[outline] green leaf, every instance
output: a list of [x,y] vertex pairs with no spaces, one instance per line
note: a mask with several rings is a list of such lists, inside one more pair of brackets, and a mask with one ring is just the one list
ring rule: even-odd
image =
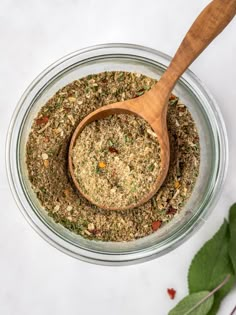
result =
[[[229,248],[229,227],[227,221],[225,220],[219,231],[215,234],[213,238],[206,243],[199,251],[194,258],[190,266],[188,276],[189,289],[190,293],[206,290],[210,291],[219,285],[228,274],[234,275],[234,273],[228,252]],[[216,314],[222,300],[226,294],[230,291],[234,284],[234,277],[232,276],[228,283],[224,286],[217,292],[215,294],[214,304],[212,309],[208,315],[212,315]]]
[[229,253],[234,270],[235,275],[236,273],[236,203],[231,206],[229,216],[229,222],[230,236],[229,249]]
[[205,244],[198,252],[193,259],[189,269],[188,276],[189,291],[192,293],[204,290],[208,290],[210,291],[220,283],[224,279],[226,275],[231,273],[228,267],[229,263],[228,252],[228,225],[226,220],[219,230],[212,239],[205,243]]
[[233,287],[235,282],[235,277],[231,275],[231,277],[228,283],[217,292],[215,294],[214,303],[212,308],[208,314],[209,315],[214,315],[218,314],[218,312],[221,302],[223,299],[230,291]]
[[207,291],[203,291],[201,292],[194,293],[190,295],[189,295],[182,300],[176,305],[174,309],[173,309],[167,314],[170,315],[207,315],[210,310],[212,306],[214,301],[214,297],[213,295],[211,296],[199,305],[198,307],[194,308],[201,300],[207,297],[207,296],[211,293]]

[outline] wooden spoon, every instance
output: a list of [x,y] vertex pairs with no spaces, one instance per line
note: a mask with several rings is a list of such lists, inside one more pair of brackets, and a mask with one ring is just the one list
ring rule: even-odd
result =
[[148,122],[157,135],[161,150],[161,170],[153,189],[146,195],[141,197],[137,203],[121,208],[110,208],[96,203],[98,207],[110,210],[124,210],[139,206],[149,200],[155,194],[162,184],[167,174],[169,165],[170,154],[168,133],[167,126],[167,115],[168,101],[172,90],[179,78],[189,66],[220,32],[223,30],[236,14],[236,0],[214,0],[201,12],[187,33],[170,64],[160,79],[151,90],[147,92],[143,95],[137,98],[108,105],[100,108],[91,113],[82,120],[77,127],[71,139],[68,158],[69,162],[69,170],[76,187],[84,197],[93,203],[90,199],[81,189],[74,174],[72,158],[72,151],[78,136],[87,124],[91,123],[92,121],[101,119],[110,115],[115,114],[127,113],[140,116]]

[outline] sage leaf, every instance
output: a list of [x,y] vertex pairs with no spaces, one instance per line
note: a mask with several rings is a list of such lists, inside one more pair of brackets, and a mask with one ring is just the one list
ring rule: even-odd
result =
[[212,315],[216,314],[221,302],[225,295],[230,291],[234,284],[234,271],[230,259],[228,251],[229,251],[229,226],[226,220],[225,220],[218,232],[214,236],[213,238],[206,243],[199,251],[195,256],[190,266],[188,276],[189,291],[192,293],[205,290],[211,291],[220,284],[227,275],[232,275],[229,280],[219,291],[215,293],[214,304],[211,310],[208,315]]
[[230,236],[229,249],[229,253],[234,270],[235,275],[236,273],[236,203],[231,206],[229,216],[229,222]]
[[232,288],[234,284],[234,276],[230,275],[228,275],[224,281],[214,290],[215,292],[214,297],[215,295],[213,306],[208,314],[209,315],[214,315],[218,314],[218,310],[220,306],[222,300],[229,292]]
[[226,286],[217,292],[216,292],[214,300],[214,304],[213,304],[212,308],[208,314],[209,315],[214,315],[218,314],[218,312],[221,302],[223,299],[230,291],[234,285],[234,281],[236,281],[232,278]]
[[213,304],[214,300],[214,296],[212,295],[198,306],[195,309],[195,306],[199,303],[211,293],[208,291],[201,291],[203,292],[199,292],[191,294],[187,296],[178,303],[168,314],[169,315],[207,315],[211,308]]
[[205,243],[205,244],[198,252],[193,259],[189,269],[188,276],[188,281],[189,289],[190,293],[198,292],[200,291],[207,290],[211,291],[225,278],[227,274],[232,274],[232,268],[230,268],[230,262],[228,252],[229,230],[227,221],[225,220],[218,232],[214,236],[212,239]]

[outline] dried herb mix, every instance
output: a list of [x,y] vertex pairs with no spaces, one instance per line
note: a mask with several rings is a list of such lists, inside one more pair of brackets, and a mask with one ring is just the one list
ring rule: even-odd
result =
[[91,75],[73,82],[59,90],[41,109],[34,122],[27,143],[26,161],[28,169],[29,179],[36,194],[42,205],[51,217],[57,222],[63,225],[70,230],[86,238],[105,241],[129,241],[143,237],[154,232],[180,212],[193,190],[199,172],[200,154],[199,139],[195,124],[188,109],[174,95],[170,97],[167,120],[170,140],[171,154],[170,168],[165,182],[155,196],[149,201],[140,207],[125,211],[109,211],[100,209],[90,203],[79,195],[74,187],[68,174],[67,156],[70,139],[78,123],[92,111],[104,105],[133,98],[141,95],[151,88],[156,81],[143,75],[125,72],[106,72],[98,74]]
[[122,208],[136,203],[154,189],[155,183],[160,171],[160,147],[157,140],[157,136],[148,123],[143,119],[134,115],[124,114],[105,117],[106,118],[93,122],[87,125],[78,136],[74,147],[72,151],[72,157],[74,172],[76,178],[82,192],[89,197],[90,201],[101,206]]

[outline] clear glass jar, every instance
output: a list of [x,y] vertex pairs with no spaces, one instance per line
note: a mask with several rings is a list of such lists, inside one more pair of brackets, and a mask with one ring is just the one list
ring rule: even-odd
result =
[[66,253],[79,259],[94,263],[112,265],[118,265],[131,264],[148,260],[162,255],[172,250],[188,239],[199,227],[212,209],[219,196],[226,173],[228,157],[228,151],[226,131],[220,112],[213,98],[195,75],[189,70],[185,72],[175,87],[174,92],[188,107],[196,123],[200,137],[201,153],[200,173],[192,195],[181,213],[175,217],[172,221],[151,235],[131,242],[105,242],[88,240],[71,232],[59,224],[55,223],[47,214],[38,201],[31,187],[28,177],[25,159],[26,144],[33,120],[41,107],[50,98],[54,95],[56,91],[72,81],[88,75],[105,71],[122,71],[139,72],[156,79],[160,77],[170,62],[170,57],[156,50],[140,46],[125,44],[108,44],[91,47],[78,51],[66,56],[53,64],[40,74],[31,84],[21,98],[13,116],[8,134],[6,153],[7,171],[12,192],[19,207],[28,221],[39,234],[52,245]]

